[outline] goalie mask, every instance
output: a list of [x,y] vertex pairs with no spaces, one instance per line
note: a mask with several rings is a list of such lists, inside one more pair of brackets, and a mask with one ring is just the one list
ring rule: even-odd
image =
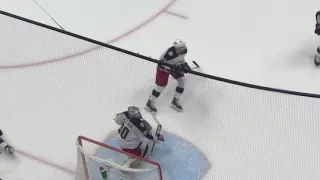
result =
[[142,118],[142,116],[139,108],[135,106],[132,106],[128,107],[128,114],[130,118],[138,118],[136,119]]

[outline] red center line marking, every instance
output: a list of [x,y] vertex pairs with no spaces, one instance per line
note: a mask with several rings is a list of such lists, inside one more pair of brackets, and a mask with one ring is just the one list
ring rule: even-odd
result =
[[182,19],[188,19],[188,17],[184,15],[177,13],[167,10],[165,11],[164,12],[164,13],[174,16],[175,16]]

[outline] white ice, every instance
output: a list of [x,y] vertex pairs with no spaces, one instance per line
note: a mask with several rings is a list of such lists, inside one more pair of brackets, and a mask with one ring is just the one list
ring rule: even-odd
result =
[[[139,53],[156,58],[169,46],[175,38],[182,38],[187,42],[189,49],[187,61],[195,60],[202,66],[205,73],[250,83],[284,89],[314,93],[320,93],[320,71],[313,66],[312,57],[320,41],[313,33],[316,13],[320,8],[320,1],[312,0],[305,1],[271,0],[229,0],[217,2],[208,0],[186,1],[164,0],[109,1],[105,0],[87,1],[39,0],[38,3],[67,30],[85,36]],[[112,121],[113,116],[133,104],[143,107],[146,100],[154,85],[154,63],[132,63],[140,60],[124,56],[118,57],[109,51],[99,49],[74,58],[51,64],[26,68],[0,69],[0,115],[0,126],[8,139],[18,149],[18,159],[8,165],[5,157],[0,156],[0,168],[6,169],[0,176],[4,180],[23,180],[62,179],[71,180],[76,166],[76,152],[75,141],[78,134],[102,141],[108,133],[117,127]],[[285,179],[296,180],[306,179],[317,180],[320,175],[320,130],[318,116],[320,101],[316,99],[290,96],[248,89],[197,77],[190,75],[182,102],[186,111],[178,114],[167,106],[173,94],[174,84],[170,84],[158,103],[161,121],[165,130],[178,135],[196,145],[210,160],[211,167],[202,179],[228,180],[281,180]],[[7,36],[0,36],[0,67],[43,61],[72,54],[96,46],[75,40],[56,49],[51,49],[50,44],[57,44],[60,40],[52,33],[50,39],[42,39],[35,34],[24,34],[17,24],[11,24],[7,27],[1,24],[0,31]],[[32,0],[0,0],[0,9],[50,25],[58,27]],[[164,10],[184,15],[189,18],[184,19],[171,15]],[[0,15],[0,22],[11,22],[4,17]],[[21,44],[15,44],[19,39],[26,40]],[[35,48],[40,41],[43,45]],[[126,69],[125,74],[119,72]]]

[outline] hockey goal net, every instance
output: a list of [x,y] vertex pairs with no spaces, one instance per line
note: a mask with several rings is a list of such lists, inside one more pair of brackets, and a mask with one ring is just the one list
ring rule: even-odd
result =
[[[149,159],[142,158],[129,153],[125,152],[119,148],[100,142],[91,139],[83,136],[79,136],[76,143],[78,155],[77,160],[77,167],[75,176],[75,180],[162,180],[161,168],[159,164]],[[130,167],[123,165],[129,158],[134,158],[139,160],[138,166]]]

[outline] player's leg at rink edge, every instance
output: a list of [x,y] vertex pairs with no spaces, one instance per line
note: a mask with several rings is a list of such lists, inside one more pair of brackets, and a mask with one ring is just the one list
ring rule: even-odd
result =
[[170,73],[164,71],[158,68],[157,67],[156,79],[155,83],[156,85],[151,94],[146,104],[145,109],[150,112],[158,112],[154,104],[157,99],[161,94],[165,87],[167,86]]
[[185,83],[185,78],[184,74],[180,74],[182,75],[178,77],[174,77],[177,81],[178,82],[178,86],[176,87],[174,97],[170,105],[172,108],[179,112],[183,111],[183,108],[179,101],[184,91]]

